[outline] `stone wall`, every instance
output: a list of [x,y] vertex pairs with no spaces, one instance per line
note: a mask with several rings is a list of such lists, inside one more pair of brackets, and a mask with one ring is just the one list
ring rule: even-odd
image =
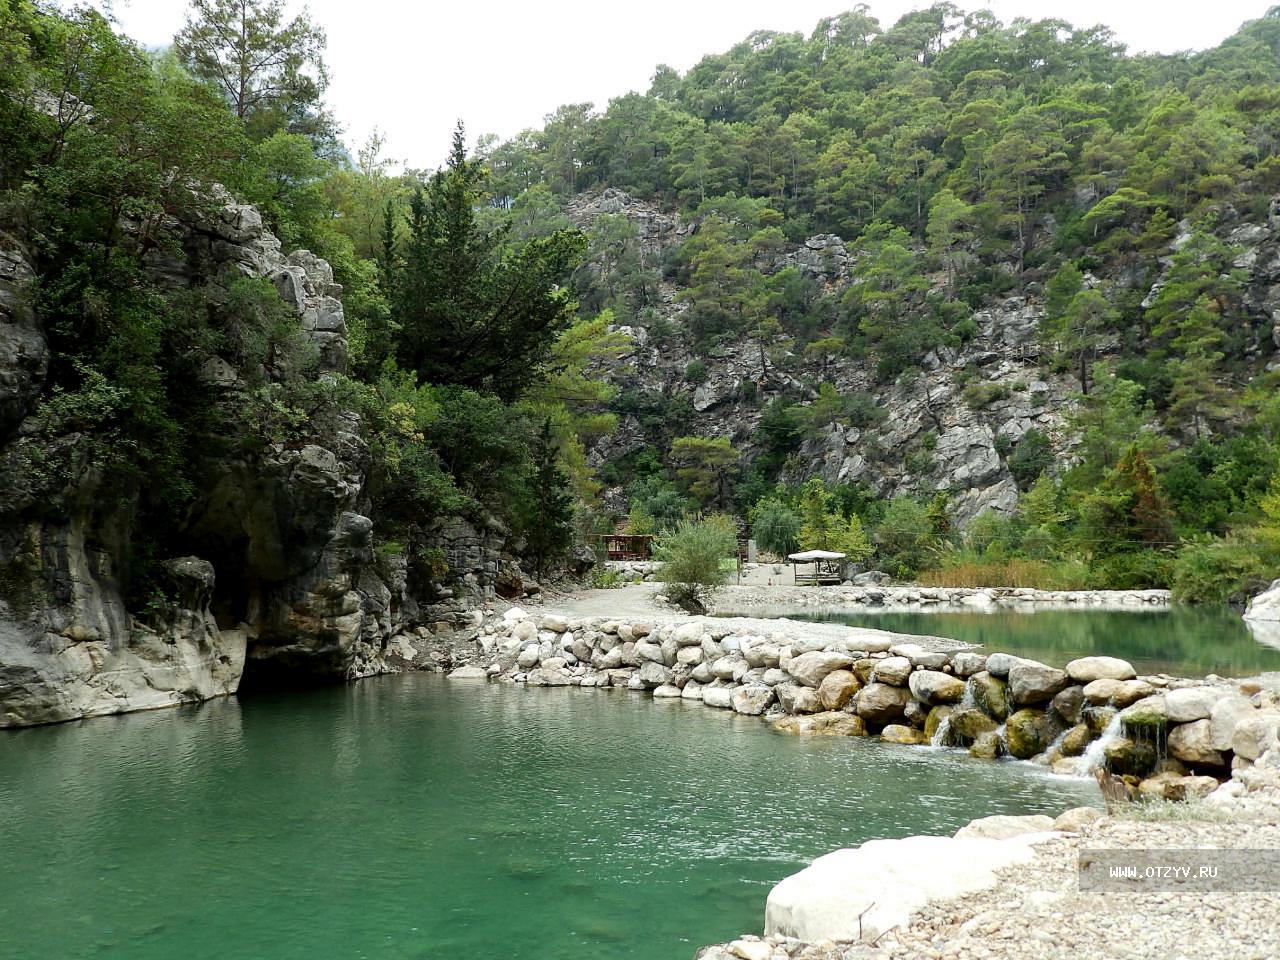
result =
[[1113,789],[1128,794],[1177,799],[1203,795],[1276,744],[1280,723],[1280,686],[1257,681],[1187,680],[1162,675],[1139,677],[1130,663],[1111,657],[1085,657],[1059,668],[1008,654],[939,649],[946,642],[855,628],[794,633],[797,623],[696,618],[661,623],[534,617],[516,609],[480,630],[482,663],[463,668],[454,675],[544,686],[614,687],[765,718],[779,731],[799,735],[878,736],[893,743],[961,747],[982,758],[1011,757],[1036,762],[1062,774],[1085,774],[1100,767],[1113,777]]

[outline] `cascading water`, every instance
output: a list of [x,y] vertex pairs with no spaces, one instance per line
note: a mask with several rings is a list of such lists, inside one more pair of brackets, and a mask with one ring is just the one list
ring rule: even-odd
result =
[[[953,746],[950,739],[950,732],[951,724],[949,714],[939,724],[930,741],[932,747],[946,747]],[[955,706],[954,710],[964,710],[977,707],[977,705],[973,692],[973,685],[967,681],[962,698]]]
[[1084,763],[1084,772],[1090,772],[1095,769],[1105,767],[1107,745],[1123,738],[1123,727],[1121,717],[1118,713],[1113,716],[1100,737],[1089,744],[1083,755]]

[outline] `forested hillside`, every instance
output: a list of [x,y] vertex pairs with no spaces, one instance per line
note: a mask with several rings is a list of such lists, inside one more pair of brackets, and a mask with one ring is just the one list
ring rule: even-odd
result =
[[597,448],[603,476],[626,491],[638,529],[695,505],[755,518],[758,537],[780,551],[797,543],[805,478],[821,473],[843,517],[880,530],[876,562],[904,575],[936,563],[982,567],[968,576],[1020,576],[1099,586],[1178,583],[1188,597],[1235,595],[1276,573],[1278,378],[1280,263],[1274,242],[1280,181],[1280,11],[1272,10],[1214,49],[1181,56],[1129,56],[1104,27],[1080,29],[1059,21],[1003,23],[941,3],[882,28],[865,6],[818,24],[810,36],[760,32],[683,74],[659,66],[648,93],[619,97],[597,114],[586,103],[559,108],[541,129],[486,149],[494,190],[530,237],[573,218],[589,233],[589,261],[574,276],[583,309],[636,329],[645,346],[615,376],[624,436]]

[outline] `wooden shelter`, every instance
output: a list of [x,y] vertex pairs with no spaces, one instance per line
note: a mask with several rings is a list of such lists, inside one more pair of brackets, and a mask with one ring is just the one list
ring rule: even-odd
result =
[[[819,550],[811,550],[789,555],[788,559],[793,565],[795,581],[796,585],[839,585],[843,579],[843,570],[847,555],[843,553]],[[801,572],[802,565],[809,568],[805,572]]]
[[647,560],[651,558],[653,537],[649,535],[607,534],[602,537],[608,560]]

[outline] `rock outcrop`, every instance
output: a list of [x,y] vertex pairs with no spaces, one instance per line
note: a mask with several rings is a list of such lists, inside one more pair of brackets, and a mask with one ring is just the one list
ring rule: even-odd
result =
[[[433,538],[450,578],[411,585],[404,558],[374,555],[367,484],[371,460],[358,414],[330,405],[312,414],[306,443],[270,443],[257,455],[201,462],[202,480],[181,534],[197,555],[166,563],[169,603],[145,612],[129,608],[119,578],[131,535],[129,523],[92,470],[76,467],[74,438],[69,438],[65,509],[49,510],[25,488],[19,441],[45,383],[49,347],[28,302],[35,272],[20,243],[0,234],[0,461],[15,487],[0,494],[0,726],[15,726],[169,705],[235,693],[245,676],[250,684],[357,678],[399,669],[417,656],[409,637],[465,620],[471,604],[491,599],[504,571],[522,594],[519,571],[504,553],[505,531],[457,521],[440,526]],[[346,368],[347,328],[331,265],[303,249],[285,255],[255,209],[215,190],[215,212],[166,218],[146,264],[163,286],[200,291],[209,303],[222,303],[231,284],[242,278],[267,280],[289,308],[318,359],[318,377],[330,377]],[[216,359],[200,371],[208,386],[225,393],[245,389],[241,372]]]

